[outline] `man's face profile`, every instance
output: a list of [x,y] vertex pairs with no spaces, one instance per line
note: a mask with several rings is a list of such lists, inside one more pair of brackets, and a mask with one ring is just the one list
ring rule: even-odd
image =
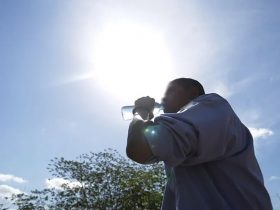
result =
[[191,94],[190,92],[185,90],[184,88],[177,84],[173,83],[169,83],[169,84],[165,92],[162,102],[164,105],[164,113],[174,113],[178,112],[181,108],[192,100]]

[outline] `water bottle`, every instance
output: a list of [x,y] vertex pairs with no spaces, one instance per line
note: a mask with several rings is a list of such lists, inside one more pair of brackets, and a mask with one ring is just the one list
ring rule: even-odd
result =
[[[129,120],[133,119],[134,115],[133,114],[134,105],[130,105],[132,106],[124,106],[121,108],[122,118],[125,120]],[[153,115],[156,116],[162,113],[163,113],[163,105],[159,103],[156,102],[154,106]]]

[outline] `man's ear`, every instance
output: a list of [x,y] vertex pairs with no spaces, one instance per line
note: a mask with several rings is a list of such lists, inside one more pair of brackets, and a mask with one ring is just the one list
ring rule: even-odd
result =
[[192,99],[193,99],[199,96],[199,90],[195,87],[191,87],[190,91]]

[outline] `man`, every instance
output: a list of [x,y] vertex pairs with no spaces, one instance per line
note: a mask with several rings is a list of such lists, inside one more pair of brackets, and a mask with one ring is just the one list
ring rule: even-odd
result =
[[[217,94],[205,94],[202,86],[198,81],[187,78],[180,78],[170,82],[162,100],[164,107],[164,113],[151,122],[155,100],[149,97],[144,97],[135,101],[134,118],[129,127],[126,152],[129,158],[141,164],[146,164],[164,161],[168,180],[166,186],[162,208],[164,210],[272,210],[270,198],[264,186],[262,175],[254,153],[253,140],[248,128],[241,122],[226,100]],[[138,115],[148,120],[139,119]]]

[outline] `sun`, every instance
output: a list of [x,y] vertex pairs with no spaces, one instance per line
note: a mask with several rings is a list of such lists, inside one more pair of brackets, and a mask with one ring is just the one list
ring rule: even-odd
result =
[[138,97],[149,95],[159,100],[162,95],[166,85],[170,79],[172,67],[170,54],[166,42],[162,33],[146,25],[125,21],[117,22],[105,25],[99,32],[94,44],[94,77],[100,86],[116,97],[134,100]]

